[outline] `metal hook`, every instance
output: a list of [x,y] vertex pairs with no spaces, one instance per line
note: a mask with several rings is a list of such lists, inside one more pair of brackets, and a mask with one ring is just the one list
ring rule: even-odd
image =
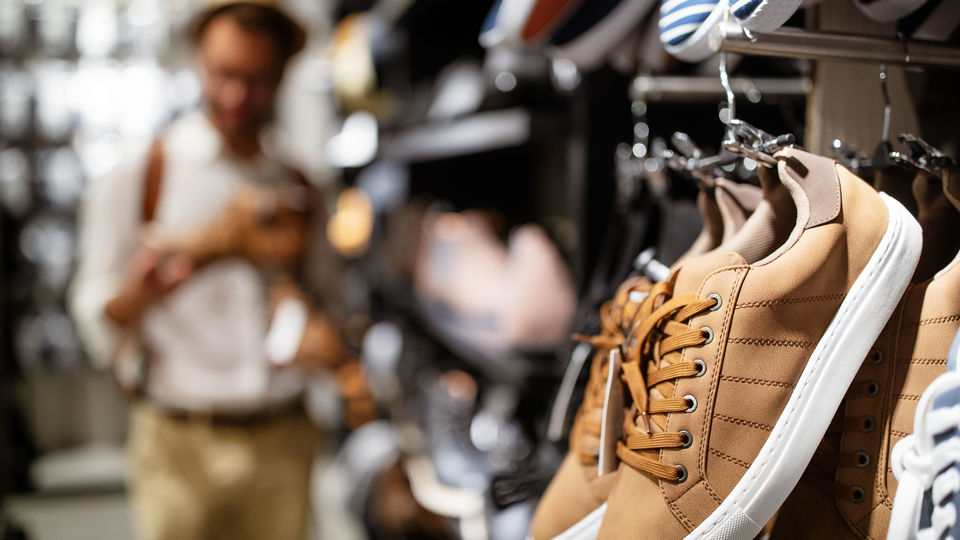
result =
[[911,64],[912,60],[909,50],[909,36],[908,36],[902,32],[898,31],[897,36],[900,40],[903,48],[904,60],[905,64]]
[[720,52],[719,72],[721,84],[725,92],[727,105],[727,119],[720,118],[726,125],[731,125],[736,118],[736,111],[735,96],[729,80],[726,59],[727,61],[726,52]]
[[910,155],[906,156],[896,152],[896,157],[902,162],[929,173],[935,174],[945,167],[952,165],[953,160],[921,138],[910,133],[902,133],[896,138],[909,149]]
[[888,91],[887,82],[888,77],[887,74],[886,64],[881,64],[879,76],[882,96],[884,101],[883,120],[881,134],[881,141],[885,142],[889,142],[889,135],[892,107]]

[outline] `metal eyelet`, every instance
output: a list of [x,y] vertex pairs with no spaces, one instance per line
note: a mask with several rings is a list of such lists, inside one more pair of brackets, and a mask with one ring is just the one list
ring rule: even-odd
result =
[[880,390],[879,385],[876,381],[870,380],[867,384],[867,397],[874,397],[878,395]]
[[697,409],[698,403],[696,399],[693,395],[688,394],[684,396],[684,399],[688,400],[691,404],[687,409],[682,412],[689,413],[693,412]]
[[684,449],[691,447],[693,440],[692,435],[686,430],[680,430],[679,433],[683,438],[683,445],[679,448]]
[[863,488],[859,486],[853,486],[851,490],[851,498],[852,502],[856,503],[860,503],[864,502],[866,498],[866,494]]
[[870,455],[863,451],[856,451],[857,461],[857,468],[866,468],[870,463]]
[[708,294],[707,299],[715,299],[715,305],[709,308],[708,307],[709,311],[716,311],[721,307],[722,301],[721,297],[717,293],[713,293],[709,295]]
[[702,377],[706,372],[707,368],[706,364],[703,360],[698,358],[694,362],[698,368],[698,372],[693,377]]
[[686,481],[688,477],[687,469],[682,465],[674,465],[678,473],[678,477],[676,481],[678,484]]
[[864,432],[871,432],[876,428],[876,423],[873,417],[868,415],[866,415],[861,417],[861,430]]
[[868,356],[870,363],[875,365],[881,363],[883,359],[883,352],[878,348],[872,348]]
[[703,344],[701,345],[706,345],[711,343],[713,341],[714,337],[714,333],[712,329],[708,327],[701,327],[701,331],[706,333],[707,335]]

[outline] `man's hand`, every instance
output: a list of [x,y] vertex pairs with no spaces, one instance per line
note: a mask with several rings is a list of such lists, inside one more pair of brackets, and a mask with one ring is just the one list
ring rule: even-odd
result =
[[228,257],[242,257],[255,264],[271,267],[285,267],[296,262],[302,254],[306,244],[307,217],[305,213],[288,204],[286,192],[280,188],[270,190],[248,186],[240,189],[231,202],[220,215],[207,224],[188,232],[171,233],[149,228],[144,237],[145,244],[167,253],[182,253],[188,255],[196,265],[201,266],[217,259]]
[[194,266],[192,261],[188,256],[180,254],[165,255],[156,249],[143,248],[134,257],[126,281],[119,294],[107,304],[105,311],[107,316],[120,326],[127,326],[139,320],[147,308],[161,299],[192,274]]

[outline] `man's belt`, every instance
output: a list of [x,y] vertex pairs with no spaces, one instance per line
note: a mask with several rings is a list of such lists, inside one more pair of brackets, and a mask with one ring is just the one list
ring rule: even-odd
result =
[[241,427],[252,427],[285,417],[304,413],[302,397],[298,397],[297,399],[274,405],[259,410],[246,412],[218,411],[198,411],[173,407],[153,402],[152,406],[169,418],[180,421],[193,421],[207,423],[213,425]]

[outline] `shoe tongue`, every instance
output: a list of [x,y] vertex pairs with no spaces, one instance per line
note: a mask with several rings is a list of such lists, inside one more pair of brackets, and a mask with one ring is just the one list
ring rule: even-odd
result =
[[674,297],[690,293],[697,294],[704,280],[712,273],[717,270],[725,267],[742,265],[746,264],[744,260],[739,254],[732,252],[711,252],[697,257],[692,257],[682,262],[675,268],[673,277],[674,283]]

